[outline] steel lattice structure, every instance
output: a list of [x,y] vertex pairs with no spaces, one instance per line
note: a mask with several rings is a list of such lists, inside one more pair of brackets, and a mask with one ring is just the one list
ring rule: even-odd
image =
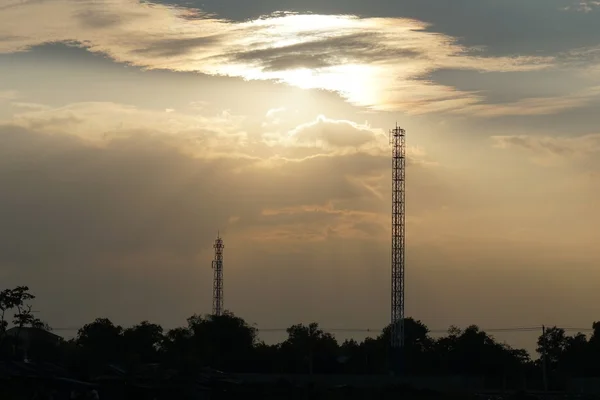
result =
[[406,156],[406,141],[405,130],[397,126],[390,131],[390,143],[392,147],[392,245],[391,264],[392,270],[391,301],[391,346],[396,349],[404,347],[404,302],[405,280],[405,178]]
[[214,274],[213,285],[213,315],[219,316],[222,315],[223,309],[223,252],[224,246],[223,241],[218,234],[213,246],[215,250],[214,260],[212,262],[212,266]]

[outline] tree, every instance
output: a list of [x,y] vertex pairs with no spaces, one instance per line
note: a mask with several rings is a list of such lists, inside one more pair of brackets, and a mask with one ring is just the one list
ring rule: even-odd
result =
[[390,371],[388,367],[389,361],[388,356],[390,352],[389,351],[390,341],[388,336],[383,334],[376,338],[366,338],[361,345],[364,355],[366,367],[366,371],[369,373],[386,373]]
[[285,355],[288,367],[291,371],[296,373],[331,372],[337,368],[338,344],[334,337],[330,334],[323,331],[317,323],[311,323],[307,326],[302,324],[293,325],[287,329],[288,339],[282,344],[281,349]]
[[474,325],[461,330],[453,326],[448,330],[448,335],[435,341],[433,348],[434,364],[440,373],[463,374],[484,377],[496,387],[503,385],[509,380],[520,386],[523,381],[525,371],[521,367],[529,360],[529,356],[525,350],[516,350],[504,344],[499,343],[491,336]]
[[32,327],[45,329],[49,329],[48,325],[33,316],[31,305],[27,303],[36,297],[29,292],[28,286],[19,286],[13,289],[5,289],[0,292],[0,355],[6,354],[5,344],[7,343],[7,337],[6,333],[8,328],[7,313],[13,311],[13,318],[12,323],[17,328],[16,335],[11,338],[14,348],[18,351],[20,342],[21,330],[25,327]]
[[432,348],[433,356],[433,364],[434,368],[438,373],[442,372],[443,373],[450,371],[454,368],[458,338],[462,335],[462,331],[457,326],[450,326],[447,335],[439,338],[433,342]]
[[249,325],[242,319],[229,312],[219,316],[209,315],[203,317],[196,315],[188,318],[188,328],[192,335],[190,339],[191,350],[196,358],[200,360],[203,366],[234,372],[244,372],[251,368],[254,346],[256,344],[257,330]]
[[367,347],[363,343],[359,343],[353,339],[346,339],[342,344],[339,351],[341,359],[341,371],[354,374],[365,373],[369,373],[369,355],[367,351]]
[[51,329],[49,325],[41,320],[37,318],[33,315],[32,306],[30,305],[23,305],[13,317],[13,324],[19,328],[29,327],[34,328],[50,331]]
[[545,334],[540,335],[537,342],[537,351],[543,359],[545,357],[548,368],[553,369],[557,368],[567,348],[568,344],[567,337],[563,328],[552,327],[545,330]]
[[193,344],[192,339],[193,335],[191,331],[188,327],[180,327],[168,331],[164,337],[161,347],[163,354],[163,359],[167,365],[180,371],[182,374],[187,375],[197,370],[200,364],[198,360],[194,357],[193,350]]
[[115,325],[108,319],[104,318],[98,318],[93,322],[85,325],[78,331],[76,343],[83,353],[86,359],[96,365],[122,361],[124,348],[123,344],[123,328]]
[[573,336],[566,337],[566,344],[562,355],[559,361],[560,363],[560,370],[566,374],[573,376],[586,376],[589,372],[589,366],[592,359],[590,356],[590,346],[586,337],[583,333],[578,333]]
[[[287,329],[287,339],[281,343],[272,345],[257,341],[257,329],[228,311],[223,315],[193,316],[187,319],[187,325],[164,333],[161,326],[145,321],[125,329],[103,317],[83,326],[73,340],[65,342],[48,341],[54,343],[51,349],[40,349],[36,360],[49,361],[62,360],[76,372],[82,372],[84,379],[109,362],[120,365],[133,375],[137,366],[146,363],[159,363],[177,371],[178,376],[194,378],[203,367],[233,372],[290,373],[351,373],[358,374],[367,373],[388,374],[390,355],[402,357],[406,374],[458,374],[484,377],[490,388],[502,388],[518,389],[526,377],[538,379],[541,375],[540,364],[531,361],[527,352],[498,342],[491,336],[474,325],[461,329],[451,326],[445,336],[435,339],[431,337],[427,326],[420,321],[408,318],[404,322],[404,345],[400,354],[390,352],[391,326],[386,327],[377,338],[367,338],[361,342],[351,339],[345,340],[340,346],[333,335],[321,329],[317,323],[293,325]],[[561,388],[556,382],[569,375],[592,375],[600,373],[595,361],[600,355],[600,322],[593,322],[594,332],[589,341],[583,333],[568,337],[564,330],[554,327],[547,330],[538,340],[538,353],[546,355],[554,388]],[[6,331],[11,323],[18,329],[29,327],[49,329],[42,321],[34,317],[29,302],[35,298],[25,286],[0,291],[0,344],[7,338]]]
[[[428,368],[430,368],[431,361],[431,351],[433,347],[433,341],[429,335],[429,329],[420,321],[409,318],[404,319],[404,345],[402,350],[402,354],[397,355],[402,358],[404,372],[412,374],[423,373]],[[391,343],[392,325],[390,324],[384,330],[377,340],[384,342],[385,348],[389,347]]]
[[285,371],[285,364],[281,355],[281,345],[279,344],[269,345],[261,341],[254,346],[252,367],[254,372],[263,373],[281,373]]
[[[5,333],[8,327],[8,322],[6,319],[6,313],[16,309],[15,321],[12,323],[24,325],[23,324],[28,321],[23,313],[28,305],[27,302],[36,298],[29,292],[29,288],[26,286],[19,286],[13,289],[5,289],[0,292],[0,333]],[[26,311],[29,311],[28,316],[32,313],[30,308]]]
[[129,364],[148,363],[154,363],[159,361],[161,346],[164,340],[163,329],[160,325],[154,324],[144,321],[139,324],[124,330],[123,335],[123,345],[127,355]]
[[589,345],[588,347],[589,351],[588,356],[589,364],[588,373],[596,376],[600,376],[600,364],[596,363],[592,363],[591,360],[596,360],[600,359],[600,322],[595,322],[592,324],[593,332],[589,340]]

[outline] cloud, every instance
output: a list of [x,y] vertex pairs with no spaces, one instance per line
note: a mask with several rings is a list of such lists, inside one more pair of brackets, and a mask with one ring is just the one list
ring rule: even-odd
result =
[[[457,44],[456,38],[427,31],[428,25],[417,20],[401,18],[362,18],[344,15],[312,15],[280,14],[243,22],[235,22],[219,19],[197,10],[124,0],[81,1],[54,0],[42,2],[9,3],[0,16],[0,35],[9,38],[0,42],[0,52],[24,51],[36,45],[53,42],[63,42],[85,47],[90,51],[104,54],[117,61],[146,68],[201,72],[206,74],[279,81],[304,88],[323,89],[337,92],[353,104],[383,110],[401,110],[413,113],[438,112],[482,102],[481,95],[430,82],[420,78],[437,69],[449,68],[482,71],[527,71],[543,69],[553,65],[553,58],[528,56],[492,57]],[[27,24],[16,23],[26,20]]]
[[26,102],[21,102],[11,101],[10,104],[13,107],[19,109],[24,109],[36,111],[40,111],[47,110],[51,109],[51,108],[45,105],[41,104]]
[[524,135],[516,136],[496,136],[492,137],[496,147],[504,149],[512,148],[516,148],[528,151],[535,157],[535,160],[545,163],[558,160],[573,159],[581,159],[589,157],[595,157],[595,153],[600,153],[600,134],[590,134],[576,137],[565,137],[531,136]]
[[360,125],[350,121],[338,120],[329,119],[323,116],[319,116],[315,121],[300,125],[288,133],[292,142],[313,147],[326,146],[330,146],[336,148],[352,147],[356,148],[368,144],[373,144],[381,133],[373,129],[367,125]]
[[587,13],[592,12],[600,8],[600,1],[594,0],[573,0],[574,4],[570,6],[566,6],[563,10],[570,11],[575,11]]
[[245,117],[232,115],[226,112],[217,113],[213,115],[199,114],[185,114],[170,109],[162,113],[138,108],[134,106],[107,102],[81,102],[55,108],[46,106],[22,107],[25,111],[15,113],[10,123],[26,129],[53,134],[71,134],[96,144],[107,144],[114,138],[125,137],[136,134],[152,132],[161,138],[197,155],[220,155],[234,157],[241,155],[231,149],[241,148],[248,139],[246,134],[241,127]]
[[265,116],[265,121],[261,124],[265,128],[274,128],[282,123],[282,119],[281,115],[286,113],[288,110],[284,107],[280,107],[274,108],[268,110]]
[[594,86],[577,92],[557,97],[547,97],[527,98],[508,103],[482,104],[468,104],[463,107],[452,110],[453,113],[483,117],[515,116],[534,115],[546,115],[555,114],[566,111],[589,105],[596,101],[600,95],[600,86]]
[[0,101],[10,101],[15,99],[18,98],[18,92],[14,90],[4,90],[0,91]]
[[267,113],[266,114],[266,118],[269,119],[275,119],[277,115],[281,113],[286,111],[286,108],[284,107],[281,107],[277,108],[269,109]]

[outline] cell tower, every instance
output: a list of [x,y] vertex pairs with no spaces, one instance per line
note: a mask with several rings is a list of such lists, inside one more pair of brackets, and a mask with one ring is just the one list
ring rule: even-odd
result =
[[218,316],[222,315],[223,309],[223,253],[224,245],[219,233],[213,246],[215,250],[214,260],[212,262],[212,266],[214,274],[213,285],[213,315]]
[[405,178],[406,156],[406,138],[405,130],[397,126],[390,131],[390,143],[392,147],[392,244],[391,265],[392,269],[391,302],[391,347],[398,350],[404,346],[404,302],[405,280]]

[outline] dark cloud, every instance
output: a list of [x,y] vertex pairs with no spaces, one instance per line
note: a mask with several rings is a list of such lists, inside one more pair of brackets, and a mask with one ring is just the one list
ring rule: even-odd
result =
[[[201,163],[179,156],[178,152],[150,139],[134,138],[114,141],[106,149],[90,146],[71,137],[49,136],[4,126],[0,133],[2,144],[0,152],[2,161],[0,212],[6,228],[2,230],[0,260],[11,264],[25,260],[42,263],[56,257],[60,259],[104,258],[117,260],[126,252],[164,253],[167,248],[173,257],[188,257],[196,252],[198,243],[208,243],[218,225],[225,225],[228,215],[222,215],[219,206],[200,215],[198,211],[207,178],[218,175],[219,163]],[[212,193],[213,200],[218,204],[221,193]]]
[[407,49],[390,49],[385,46],[379,45],[383,40],[382,34],[370,32],[356,33],[333,37],[329,37],[321,40],[300,43],[287,46],[240,52],[230,56],[235,61],[251,61],[262,65],[264,69],[274,71],[299,68],[319,68],[342,64],[347,61],[356,62],[375,63],[379,61],[388,60],[392,57],[413,58],[423,56],[422,51]]
[[591,155],[596,152],[600,152],[600,134],[592,134],[576,137],[559,137],[518,135],[508,136],[495,136],[493,138],[497,146],[502,148],[513,147],[525,149],[538,154],[547,154],[564,157]]
[[366,2],[362,0],[335,0],[331,1],[309,0],[265,0],[240,3],[236,0],[164,0],[162,3],[196,7],[224,18],[239,20],[253,19],[277,11],[289,11],[334,14],[354,14],[366,17],[402,17],[418,19],[433,24],[428,30],[442,33],[459,38],[460,43],[470,46],[488,46],[491,55],[553,53],[586,46],[596,46],[600,41],[600,25],[598,21],[600,11],[584,12],[575,10],[580,1],[570,0],[532,0],[524,3],[520,0],[411,0],[399,2],[391,2],[387,0],[374,0]]
[[[554,69],[537,71],[501,72],[483,72],[452,69],[440,69],[421,78],[433,81],[439,84],[451,86],[461,91],[478,93],[485,95],[486,103],[492,104],[517,101],[524,98],[539,97],[558,97],[588,88],[593,81],[585,77],[572,74],[566,77],[564,71]],[[515,85],[518,80],[519,84]]]
[[136,54],[141,54],[159,57],[168,57],[184,55],[196,51],[202,51],[202,48],[207,46],[214,45],[220,41],[223,35],[211,35],[213,36],[177,39],[168,39],[158,40],[154,42],[148,47],[132,51]]

